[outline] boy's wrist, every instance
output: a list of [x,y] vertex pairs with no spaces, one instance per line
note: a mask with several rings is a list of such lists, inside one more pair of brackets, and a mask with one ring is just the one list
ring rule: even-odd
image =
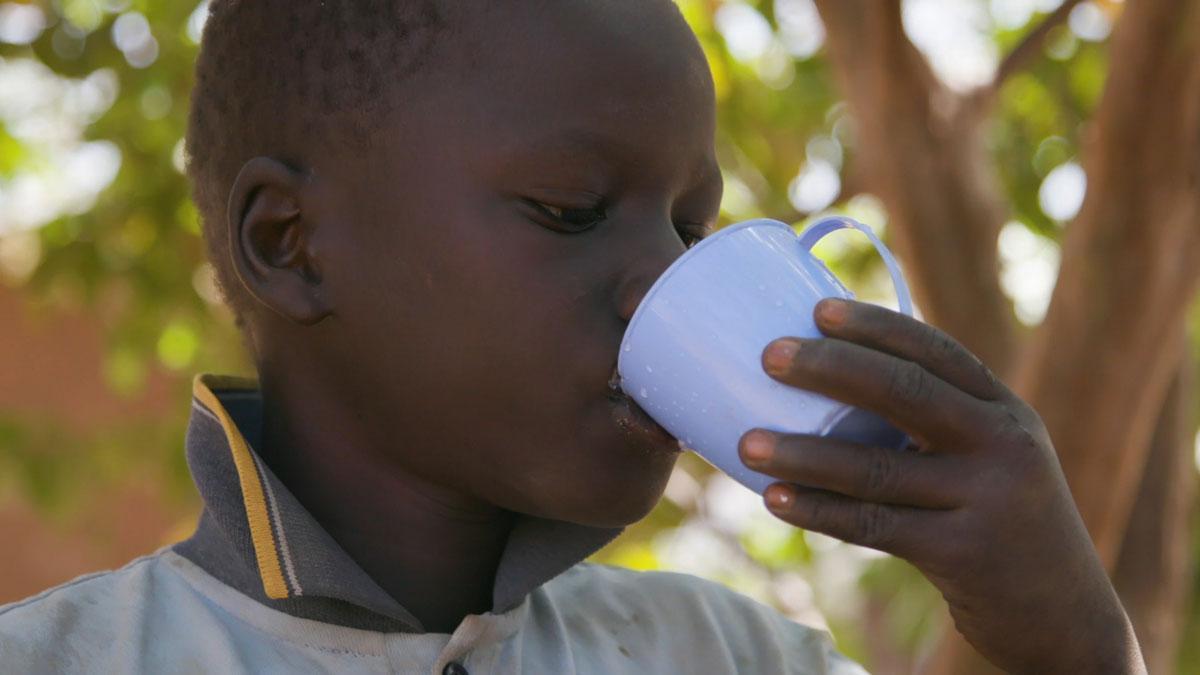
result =
[[1094,571],[1082,569],[1069,587],[1059,586],[1056,590],[1043,587],[1032,593],[1042,599],[1020,608],[1016,615],[1009,614],[1006,629],[995,626],[976,633],[988,636],[986,642],[975,645],[986,658],[1006,672],[1016,675],[1075,675],[1083,673],[1101,675],[1145,675],[1147,671],[1132,625],[1108,577],[1097,558]]
[[1073,675],[1080,673],[1087,673],[1095,675],[1148,675],[1138,644],[1133,640],[1118,640],[1111,643],[1087,645],[1086,652],[1073,655],[1071,659],[1061,662],[1047,670],[1042,667],[1035,667],[1026,672],[1042,675],[1052,674]]
[[1090,619],[1084,622],[1085,630],[1065,639],[1052,664],[1039,665],[1029,669],[1030,673],[1059,673],[1063,674],[1090,673],[1098,675],[1145,675],[1147,671],[1132,625],[1114,592],[1111,601],[1084,614]]

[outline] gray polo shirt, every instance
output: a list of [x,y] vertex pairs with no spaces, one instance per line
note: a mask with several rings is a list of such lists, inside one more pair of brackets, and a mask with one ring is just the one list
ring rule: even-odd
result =
[[205,506],[192,538],[137,560],[119,570],[86,576],[19,603],[0,607],[0,671],[28,673],[452,673],[863,673],[861,668],[837,654],[826,632],[791,622],[773,610],[712,582],[673,573],[643,573],[580,562],[618,534],[618,530],[587,527],[529,517],[519,519],[499,563],[491,612],[466,617],[453,634],[427,633],[417,619],[379,586],[344,551],[274,475],[253,449],[261,432],[261,397],[253,381],[218,376],[197,376],[186,446],[188,463]]

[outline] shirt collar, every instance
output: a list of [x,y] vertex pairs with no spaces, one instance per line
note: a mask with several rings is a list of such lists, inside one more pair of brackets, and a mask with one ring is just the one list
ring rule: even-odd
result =
[[[194,379],[192,409],[186,440],[187,462],[204,504],[204,512],[194,537],[176,547],[178,551],[227,583],[261,601],[288,612],[348,625],[367,626],[379,624],[360,614],[364,611],[387,618],[401,630],[424,632],[419,621],[371,579],[287,489],[254,450],[262,431],[262,399],[256,380],[214,375],[199,375]],[[520,604],[528,593],[598,550],[621,531],[616,529],[590,527],[519,515],[500,561],[493,592],[493,612],[504,612]]]

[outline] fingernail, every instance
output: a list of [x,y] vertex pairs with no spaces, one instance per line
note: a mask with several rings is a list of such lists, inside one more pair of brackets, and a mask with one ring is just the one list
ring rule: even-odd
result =
[[830,326],[839,326],[844,324],[848,317],[850,308],[848,303],[840,299],[824,299],[817,306],[817,318],[824,324]]
[[744,462],[750,467],[763,466],[769,462],[773,453],[775,442],[773,435],[763,430],[754,430],[747,433],[744,438],[742,454]]
[[764,355],[764,367],[770,374],[782,374],[788,371],[800,348],[800,344],[796,340],[785,339],[775,341],[769,345]]
[[794,502],[794,497],[790,488],[784,485],[774,484],[769,487],[766,492],[766,500],[768,507],[774,510],[780,510],[788,508]]

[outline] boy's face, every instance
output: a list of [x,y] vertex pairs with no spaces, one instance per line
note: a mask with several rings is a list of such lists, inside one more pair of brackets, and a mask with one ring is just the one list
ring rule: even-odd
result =
[[702,52],[669,1],[624,0],[603,2],[498,3],[504,8],[471,19],[445,67],[433,66],[400,86],[404,112],[357,157],[328,157],[313,164],[332,194],[313,239],[335,315],[314,331],[317,366],[334,394],[358,415],[365,444],[382,450],[403,471],[471,499],[538,516],[593,525],[623,525],[642,517],[660,496],[678,452],[673,440],[621,425],[622,404],[613,401],[609,384],[628,319],[650,285],[685,249],[685,240],[716,220],[722,188],[714,152],[715,112],[710,76]]

